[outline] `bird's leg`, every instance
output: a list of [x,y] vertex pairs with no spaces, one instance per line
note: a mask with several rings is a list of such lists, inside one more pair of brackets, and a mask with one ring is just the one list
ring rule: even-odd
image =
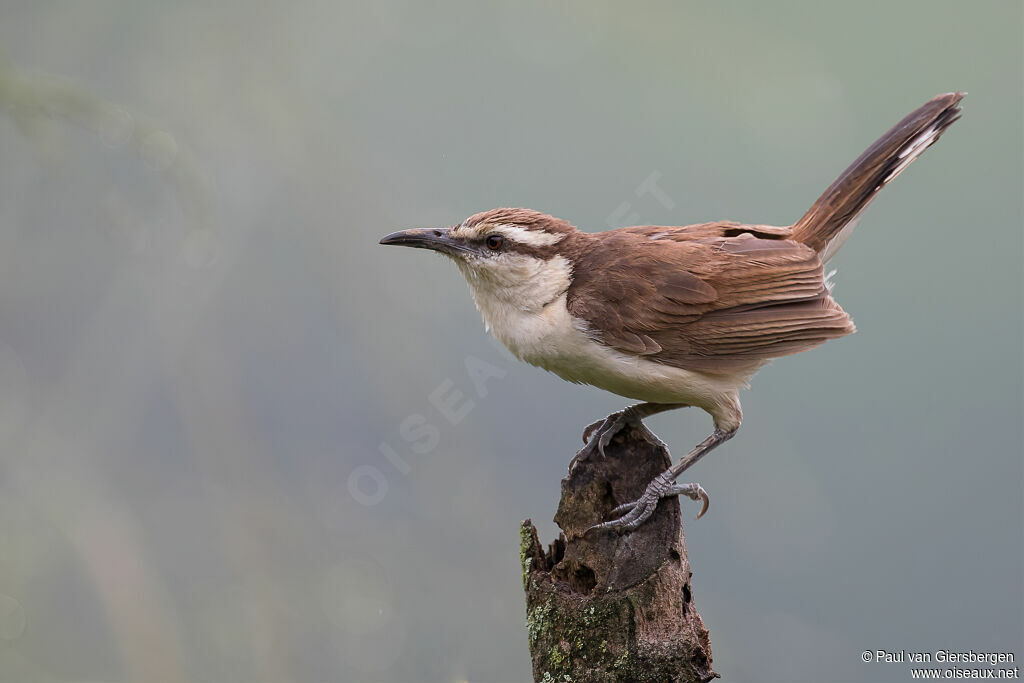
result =
[[668,410],[685,407],[685,404],[640,403],[611,414],[604,419],[594,422],[584,430],[583,437],[585,445],[571,460],[569,467],[570,472],[577,462],[592,456],[595,451],[603,457],[605,448],[614,436],[626,426],[630,426],[642,432],[644,436],[659,445],[664,446],[664,443],[643,424],[643,419]]
[[637,528],[653,514],[660,499],[664,497],[684,495],[704,503],[698,518],[706,512],[709,503],[707,494],[698,483],[679,484],[675,481],[678,476],[706,454],[735,434],[736,428],[730,430],[716,428],[713,434],[699,444],[677,463],[659,475],[651,482],[638,500],[621,505],[612,511],[612,515],[622,515],[616,519],[597,525],[588,529],[611,530],[626,532]]

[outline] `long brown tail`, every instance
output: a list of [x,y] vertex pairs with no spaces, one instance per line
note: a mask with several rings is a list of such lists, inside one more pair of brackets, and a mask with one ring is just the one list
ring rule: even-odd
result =
[[908,115],[874,143],[841,174],[794,226],[794,238],[818,250],[824,263],[837,251],[856,224],[861,213],[880,189],[890,182],[928,147],[935,142],[948,127],[959,118],[961,110],[958,104],[966,93],[956,92],[939,95]]

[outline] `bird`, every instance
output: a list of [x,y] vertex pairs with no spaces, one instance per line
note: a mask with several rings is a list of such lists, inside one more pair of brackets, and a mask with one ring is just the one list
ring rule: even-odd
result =
[[637,500],[625,502],[611,512],[613,518],[590,528],[626,533],[646,522],[663,497],[684,495],[703,504],[698,518],[708,510],[708,494],[699,483],[679,484],[677,478],[705,455],[735,435],[743,418],[739,395],[757,371],[775,358],[805,351],[856,331],[852,319],[832,297],[832,282],[825,266],[847,239],[880,189],[895,179],[961,116],[962,91],[940,94],[910,113],[870,146],[825,190],[800,219],[787,227],[718,221],[682,226],[636,226],[589,233],[550,215],[525,208],[499,208],[477,213],[450,227],[409,229],[386,235],[379,243],[432,250],[452,259],[464,276],[487,329],[518,358],[574,383],[588,384],[638,402],[586,427],[583,446],[569,467],[585,458],[601,457],[613,437],[628,425],[652,436],[641,421],[653,415],[683,407],[697,407],[711,415],[714,431],[672,466],[652,480]]

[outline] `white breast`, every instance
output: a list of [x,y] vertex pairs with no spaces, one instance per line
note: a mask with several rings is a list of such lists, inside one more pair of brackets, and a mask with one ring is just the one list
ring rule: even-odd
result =
[[637,356],[622,353],[593,340],[586,332],[586,323],[571,316],[566,306],[566,295],[563,294],[537,314],[524,314],[514,309],[477,302],[488,328],[518,358],[549,371],[570,382],[589,384],[625,397],[656,403],[682,403],[701,407],[715,415],[724,407],[733,405],[739,389],[745,386],[748,376],[732,376],[714,375],[672,367]]

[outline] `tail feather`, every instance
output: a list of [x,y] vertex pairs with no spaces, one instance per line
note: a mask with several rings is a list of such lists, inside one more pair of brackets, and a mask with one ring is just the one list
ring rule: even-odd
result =
[[827,262],[843,243],[856,224],[860,215],[879,190],[894,179],[928,147],[936,141],[949,126],[959,118],[961,111],[959,103],[966,93],[956,92],[939,95],[908,115],[874,143],[843,172],[793,227],[794,238],[817,250],[823,262]]

